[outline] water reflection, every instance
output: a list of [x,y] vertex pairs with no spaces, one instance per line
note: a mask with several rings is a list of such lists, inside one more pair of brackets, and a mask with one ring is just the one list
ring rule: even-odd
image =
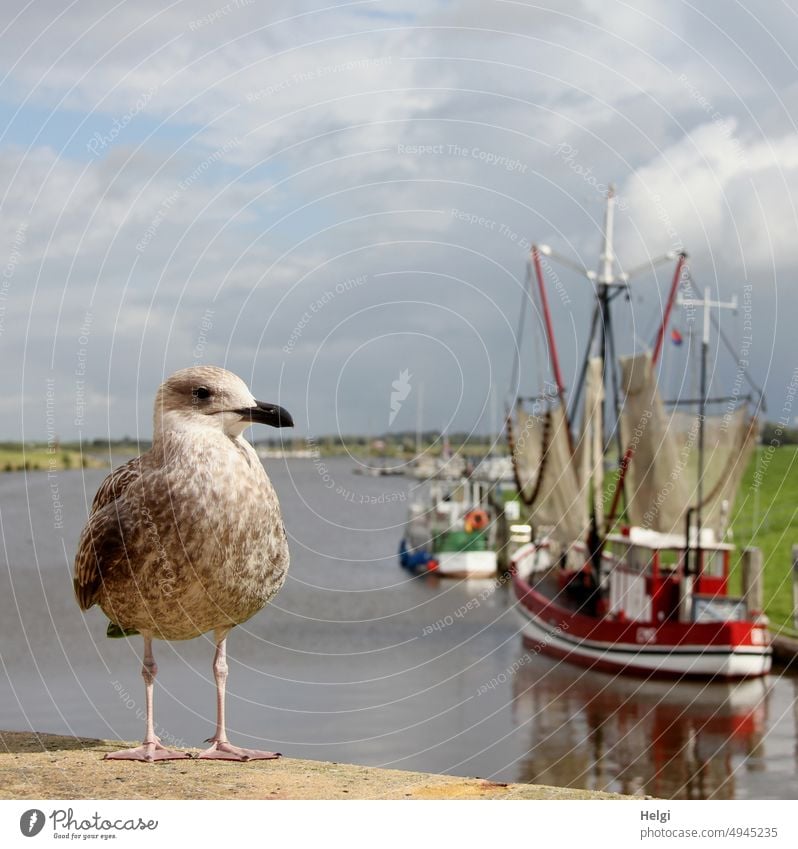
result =
[[[376,502],[364,508],[319,485],[319,470],[308,460],[270,468],[291,534],[292,564],[288,583],[270,609],[235,632],[229,684],[229,712],[237,737],[259,748],[275,748],[293,756],[487,777],[500,781],[535,781],[684,798],[798,798],[798,678],[784,676],[738,686],[677,685],[618,679],[532,656],[522,646],[511,588],[493,581],[464,582],[409,578],[397,565],[396,550],[407,507],[402,500],[379,502],[386,480],[352,475],[349,461],[332,458],[327,464],[338,485]],[[71,559],[90,499],[106,471],[79,470],[59,473],[65,528],[54,533],[48,475],[0,475],[0,525],[4,534],[0,568],[0,727],[133,740],[142,733],[142,720],[120,700],[119,684],[141,707],[140,640],[106,640],[103,614],[96,609],[83,617],[73,601]],[[212,649],[205,640],[158,644],[158,717],[166,730],[192,746],[201,743],[213,727],[215,690],[209,668]],[[391,493],[409,483],[388,478]]]
[[683,799],[734,799],[741,770],[756,771],[765,768],[762,747],[767,721],[771,684],[761,679],[734,684],[672,683],[615,677],[541,659],[521,668],[513,683],[513,716],[516,724],[529,727],[530,752],[520,765],[520,781]]

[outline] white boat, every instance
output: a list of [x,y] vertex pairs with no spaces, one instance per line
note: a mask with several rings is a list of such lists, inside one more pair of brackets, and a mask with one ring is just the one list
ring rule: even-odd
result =
[[490,456],[483,459],[474,469],[473,476],[480,480],[496,483],[513,483],[515,480],[512,459],[510,456]]
[[401,567],[416,574],[431,572],[447,577],[490,577],[497,573],[497,516],[489,501],[490,486],[468,477],[455,481],[434,480],[417,489],[408,511],[408,519],[399,554]]
[[409,469],[409,474],[413,477],[420,480],[459,480],[466,472],[466,461],[460,456],[441,457],[426,455],[420,455]]

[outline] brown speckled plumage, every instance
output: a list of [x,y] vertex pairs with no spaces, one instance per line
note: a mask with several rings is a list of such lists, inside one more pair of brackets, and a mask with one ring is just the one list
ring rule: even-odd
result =
[[[196,409],[174,423],[162,410],[191,399],[191,390],[200,382],[221,388],[233,378],[239,385],[233,388],[251,397],[243,382],[228,372],[208,367],[190,370],[190,385],[180,387],[180,371],[158,391],[153,449],[109,474],[96,494],[89,519],[81,535],[75,567],[75,591],[82,610],[98,603],[112,623],[163,639],[183,640],[245,622],[276,594],[284,582],[289,561],[287,542],[277,497],[254,448],[239,435],[231,436],[220,427],[206,425],[214,416]],[[238,402],[220,398],[219,406]]]
[[277,753],[233,746],[225,729],[226,639],[229,629],[249,619],[277,593],[285,580],[289,560],[286,535],[276,494],[252,446],[241,436],[250,423],[261,423],[277,427],[292,426],[291,415],[278,406],[255,400],[241,378],[216,367],[195,367],[176,372],[161,385],[155,398],[153,449],[112,472],[99,488],[79,542],[74,583],[77,600],[83,611],[98,603],[115,627],[109,629],[109,636],[140,632],[144,641],[142,673],[145,684],[146,730],[143,745],[107,754],[107,759],[152,761],[188,758],[187,753],[166,749],[155,734],[153,696],[157,668],[152,647],[153,638],[182,641],[213,630],[216,646],[213,667],[217,690],[217,721],[211,747],[197,757],[238,761],[275,759]]

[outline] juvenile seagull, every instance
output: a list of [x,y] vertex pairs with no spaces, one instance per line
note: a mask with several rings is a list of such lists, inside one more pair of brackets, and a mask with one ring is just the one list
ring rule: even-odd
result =
[[217,723],[211,746],[198,757],[240,761],[279,757],[274,753],[240,748],[229,743],[225,730],[226,636],[235,625],[245,622],[268,603],[283,585],[290,559],[277,496],[254,449],[241,435],[252,422],[279,427],[294,426],[290,414],[277,405],[256,401],[243,381],[233,373],[217,367],[194,367],[176,372],[161,385],[155,399],[152,449],[110,473],[99,489],[80,539],[75,565],[74,589],[82,611],[98,603],[110,620],[108,636],[142,635],[144,640],[143,674],[146,698],[146,734],[141,746],[108,754],[106,758],[151,761],[189,757],[184,753],[165,748],[154,734],[153,685],[158,670],[152,653],[152,639],[183,640],[214,631],[216,649],[213,668],[217,689]]

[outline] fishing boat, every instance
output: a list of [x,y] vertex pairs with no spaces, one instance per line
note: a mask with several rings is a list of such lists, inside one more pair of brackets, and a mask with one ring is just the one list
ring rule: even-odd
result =
[[419,480],[426,481],[435,479],[440,480],[458,480],[463,477],[467,469],[467,462],[461,455],[445,456],[437,456],[422,454],[409,466],[409,475]]
[[[617,272],[613,241],[614,191],[607,196],[599,272],[583,270],[596,292],[589,334],[573,395],[567,400],[555,342],[541,257],[559,258],[548,246],[532,246],[527,276],[543,322],[553,377],[545,394],[517,401],[507,417],[507,432],[520,500],[532,530],[532,540],[512,556],[513,581],[525,640],[534,650],[585,667],[619,673],[661,677],[743,679],[765,675],[771,667],[771,648],[762,603],[761,558],[746,554],[744,594],[731,594],[730,573],[736,551],[728,529],[733,503],[758,438],[757,410],[763,398],[747,371],[738,362],[738,373],[751,383],[752,393],[709,398],[707,374],[711,317],[721,330],[716,312],[736,304],[712,300],[708,290],[698,299],[684,252],[655,261],[676,260],[674,273],[652,347],[618,357],[611,302],[628,291],[632,275]],[[658,383],[658,366],[674,308],[678,304],[694,316],[703,309],[699,397],[664,403]],[[605,483],[605,468],[614,453],[617,470]],[[710,414],[710,408],[720,406],[722,413]]]
[[417,488],[410,504],[405,532],[400,544],[399,558],[401,567],[415,574],[434,573],[444,577],[459,578],[495,576],[498,567],[497,548],[499,525],[497,513],[490,499],[491,485],[471,478],[462,478],[454,481],[435,479]]
[[352,468],[353,473],[355,474],[373,477],[400,476],[405,474],[404,468],[400,466],[373,466],[363,465]]
[[423,451],[421,447],[420,427],[417,435],[416,458],[410,466],[410,476],[423,481],[429,481],[435,479],[453,481],[460,480],[469,473],[469,465],[461,452],[453,453],[448,436],[444,432],[441,436],[441,451],[439,456]]
[[478,479],[499,484],[511,484],[515,482],[512,461],[509,456],[489,456],[482,459],[475,467],[473,474]]

